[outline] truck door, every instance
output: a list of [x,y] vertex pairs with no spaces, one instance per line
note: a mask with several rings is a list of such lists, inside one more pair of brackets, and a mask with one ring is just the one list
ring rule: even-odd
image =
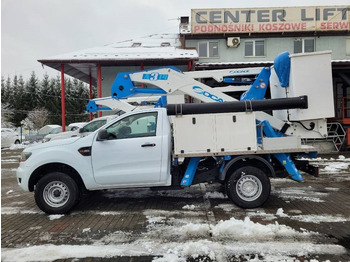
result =
[[92,149],[92,162],[96,183],[103,185],[115,185],[113,186],[123,185],[138,186],[157,185],[160,181],[161,173],[162,147],[161,124],[157,120],[158,112],[147,112],[127,116],[114,123],[107,128],[108,140],[100,141],[94,141]]

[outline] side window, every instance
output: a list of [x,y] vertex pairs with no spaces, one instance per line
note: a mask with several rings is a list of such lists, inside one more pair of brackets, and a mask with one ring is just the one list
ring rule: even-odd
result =
[[149,113],[142,113],[126,117],[113,124],[107,128],[107,132],[109,135],[109,139],[121,139],[132,138],[143,137],[154,136],[156,135],[157,117],[157,112],[151,112]]

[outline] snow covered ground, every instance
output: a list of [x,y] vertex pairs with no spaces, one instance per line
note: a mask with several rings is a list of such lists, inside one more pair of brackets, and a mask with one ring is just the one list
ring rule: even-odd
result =
[[[297,230],[285,225],[280,225],[277,221],[265,225],[253,222],[247,217],[243,220],[233,218],[223,221],[218,221],[216,225],[210,225],[205,221],[189,222],[185,219],[174,219],[165,212],[160,217],[157,211],[146,211],[147,231],[135,237],[131,232],[116,231],[106,235],[100,239],[96,240],[90,245],[54,245],[50,244],[30,246],[20,248],[2,249],[2,261],[50,261],[67,258],[104,257],[127,256],[154,256],[153,261],[186,261],[187,257],[197,258],[202,257],[207,257],[214,261],[224,261],[228,258],[246,256],[250,254],[258,254],[256,261],[270,261],[292,260],[294,256],[305,256],[327,254],[337,255],[346,253],[345,248],[339,245],[331,244],[317,244],[317,232],[310,232],[306,230]],[[91,233],[91,228],[84,228],[81,233]]]
[[149,261],[166,262],[177,261],[245,261],[328,261],[350,259],[349,246],[339,240],[350,233],[350,174],[349,169],[350,159],[342,156],[335,158],[319,158],[313,162],[321,167],[320,178],[305,176],[306,183],[297,183],[288,179],[272,179],[272,190],[270,199],[261,209],[243,210],[233,205],[217,185],[198,185],[184,191],[152,191],[148,189],[128,190],[110,190],[97,193],[89,197],[69,215],[46,215],[36,207],[31,193],[23,193],[18,187],[14,178],[17,155],[8,150],[2,150],[2,250],[1,255],[2,261],[52,261],[60,259],[72,259],[72,261],[82,261],[86,258],[106,258],[129,257],[136,261],[140,257],[147,257]]

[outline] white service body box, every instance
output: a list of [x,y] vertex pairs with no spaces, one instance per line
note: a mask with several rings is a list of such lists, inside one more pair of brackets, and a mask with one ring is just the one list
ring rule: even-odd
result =
[[[283,120],[298,121],[328,118],[334,117],[334,106],[333,89],[331,65],[331,51],[324,51],[320,52],[293,54],[290,55],[291,63],[289,87],[285,88],[280,87],[278,83],[278,79],[273,72],[270,79],[271,83],[271,97],[274,98],[295,97],[307,95],[308,99],[308,109],[295,109],[274,111],[273,115],[278,118]],[[290,113],[289,119],[287,119],[287,111]]]
[[174,146],[174,154],[177,155],[219,155],[223,155],[228,152],[247,151],[247,150],[256,151],[257,149],[256,126],[256,120],[254,111],[247,113],[230,113],[208,114],[187,115],[177,116],[171,116],[171,120],[173,128]]
[[299,137],[292,136],[289,136],[285,137],[275,137],[271,138],[267,137],[263,137],[262,142],[263,151],[264,150],[277,150],[294,149],[301,148],[301,138]]

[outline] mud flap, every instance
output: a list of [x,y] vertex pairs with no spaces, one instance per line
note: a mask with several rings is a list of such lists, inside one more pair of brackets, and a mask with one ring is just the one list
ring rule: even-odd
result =
[[299,160],[293,159],[295,166],[296,164],[297,169],[302,171],[315,177],[318,177],[319,175],[319,167],[314,165],[310,164],[308,160]]

